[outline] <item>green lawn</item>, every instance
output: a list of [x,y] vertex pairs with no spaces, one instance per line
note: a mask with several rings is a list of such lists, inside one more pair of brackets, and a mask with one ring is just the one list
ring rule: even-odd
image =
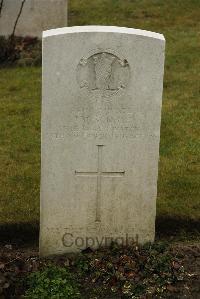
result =
[[[200,153],[199,126],[200,112],[199,108],[200,88],[199,72],[200,68],[199,49],[199,41],[200,35],[199,28],[200,4],[199,0],[94,0],[71,0],[69,10],[69,25],[85,25],[89,24],[114,25],[139,28],[164,33],[167,42],[161,135],[157,209],[158,219],[163,217],[183,221],[200,221],[200,198],[199,194],[200,170],[199,161]],[[29,223],[39,223],[39,194],[40,172],[40,142],[41,68],[0,68],[0,198],[1,202],[0,211],[0,224]]]
[[39,194],[40,172],[40,124],[41,88],[41,68],[14,68],[12,69],[0,69],[0,141],[0,197],[1,201],[0,210],[0,217],[1,223],[37,222],[39,218]]

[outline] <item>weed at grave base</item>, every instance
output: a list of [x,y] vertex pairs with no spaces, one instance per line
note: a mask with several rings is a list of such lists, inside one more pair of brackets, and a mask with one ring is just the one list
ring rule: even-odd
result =
[[180,283],[184,284],[185,279],[189,276],[184,269],[181,258],[176,256],[171,250],[168,243],[160,242],[153,244],[147,244],[141,247],[136,246],[130,247],[120,247],[114,243],[109,249],[103,249],[86,253],[71,257],[67,256],[63,256],[57,257],[51,261],[43,259],[37,261],[40,265],[38,270],[28,275],[25,281],[24,287],[26,288],[25,295],[21,298],[33,299],[37,299],[41,298],[45,299],[62,298],[76,299],[83,298],[131,298],[165,298],[166,294],[173,294]]

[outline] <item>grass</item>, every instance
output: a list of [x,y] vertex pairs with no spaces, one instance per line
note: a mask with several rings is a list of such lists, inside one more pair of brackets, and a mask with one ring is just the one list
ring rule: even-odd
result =
[[[85,0],[71,0],[69,8],[69,26],[93,24],[125,26],[144,29],[164,33],[167,43],[162,117],[159,174],[158,187],[157,212],[158,218],[171,218],[184,222],[200,221],[200,202],[199,193],[200,171],[199,161],[200,157],[199,124],[200,115],[199,106],[200,91],[199,78],[200,61],[199,56],[199,25],[200,5],[199,0],[99,0],[93,1]],[[28,68],[8,68],[0,69],[0,137],[1,141],[0,148],[0,197],[1,201],[0,224],[27,223],[39,223],[39,193],[40,171],[40,144],[41,68]]]
[[41,97],[40,93],[41,85],[41,72],[40,68],[20,68],[16,69],[1,69],[0,72],[0,129],[0,138],[1,142],[0,147],[0,197],[1,201],[0,210],[0,214],[1,224],[10,223],[38,222],[39,216],[39,193],[40,171],[40,109]]

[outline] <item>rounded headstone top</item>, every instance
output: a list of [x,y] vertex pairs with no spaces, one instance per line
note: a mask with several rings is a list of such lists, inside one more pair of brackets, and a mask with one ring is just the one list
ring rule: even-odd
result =
[[51,37],[51,36],[68,34],[75,33],[82,33],[86,32],[97,33],[118,33],[136,35],[141,36],[148,37],[160,40],[165,41],[165,39],[163,35],[159,33],[144,30],[131,28],[124,27],[110,26],[100,26],[94,25],[96,26],[90,25],[92,26],[80,26],[66,27],[48,30],[47,31],[43,31],[43,38]]

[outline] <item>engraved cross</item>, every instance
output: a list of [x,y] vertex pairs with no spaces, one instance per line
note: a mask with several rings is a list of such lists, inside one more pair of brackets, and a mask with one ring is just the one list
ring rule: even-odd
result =
[[97,171],[93,172],[88,171],[88,172],[79,171],[75,171],[75,175],[78,176],[92,177],[96,177],[97,179],[97,186],[96,205],[96,222],[100,222],[101,220],[100,209],[101,211],[101,191],[102,177],[122,177],[125,175],[125,171],[111,172],[106,172],[102,171],[102,167],[103,149],[103,145],[97,145],[98,149],[98,158]]

